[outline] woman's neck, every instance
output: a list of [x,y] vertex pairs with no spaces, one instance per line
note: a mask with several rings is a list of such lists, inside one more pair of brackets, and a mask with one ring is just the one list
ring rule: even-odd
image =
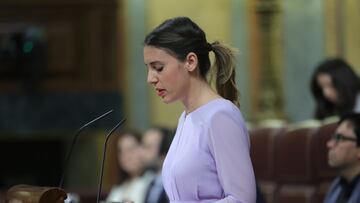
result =
[[207,81],[203,80],[204,79],[192,78],[194,79],[190,80],[190,84],[188,89],[188,93],[182,101],[183,105],[184,105],[186,114],[190,113],[196,109],[212,100],[219,98],[221,98],[210,86]]
[[131,180],[136,179],[134,178],[140,177],[142,172],[140,170],[138,171],[133,171],[133,172],[129,174]]

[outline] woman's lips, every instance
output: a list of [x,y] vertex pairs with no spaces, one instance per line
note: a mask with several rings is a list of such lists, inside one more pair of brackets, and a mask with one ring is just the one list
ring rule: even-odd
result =
[[156,89],[157,95],[160,97],[164,97],[165,96],[166,90],[164,89]]

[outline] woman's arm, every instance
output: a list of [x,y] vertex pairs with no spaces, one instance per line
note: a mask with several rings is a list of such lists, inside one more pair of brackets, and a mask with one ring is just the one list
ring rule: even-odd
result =
[[210,150],[214,158],[219,179],[224,191],[225,198],[216,202],[232,202],[251,203],[255,203],[256,199],[256,187],[254,174],[249,152],[250,143],[247,130],[244,123],[241,118],[241,116],[237,117],[232,114],[225,112],[217,113],[213,118],[210,125],[210,133],[209,144]]

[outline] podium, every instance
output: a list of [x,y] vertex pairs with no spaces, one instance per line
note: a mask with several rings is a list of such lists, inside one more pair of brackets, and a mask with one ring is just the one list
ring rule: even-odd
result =
[[55,187],[45,187],[26,185],[15,185],[8,190],[6,194],[6,203],[64,203],[64,201],[67,197],[66,193],[63,189]]

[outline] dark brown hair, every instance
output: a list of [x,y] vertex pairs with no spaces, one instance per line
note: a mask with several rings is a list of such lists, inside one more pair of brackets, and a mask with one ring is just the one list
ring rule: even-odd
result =
[[208,43],[204,31],[188,17],[176,17],[165,21],[147,35],[144,41],[144,45],[152,46],[164,49],[179,60],[184,61],[189,52],[193,52],[198,56],[200,74],[205,80],[211,66],[209,55],[210,50],[214,52],[215,58],[214,66],[216,67],[216,91],[223,97],[231,101],[239,107],[239,102],[238,97],[239,93],[235,81],[235,62],[234,49],[233,49],[218,42]]
[[[355,105],[357,95],[360,89],[360,82],[358,76],[348,63],[344,59],[338,58],[329,58],[320,63],[316,68],[313,74],[311,82],[311,91],[315,100],[316,104],[314,116],[315,118],[322,119],[326,117],[334,115],[338,115],[342,113],[352,111]],[[318,75],[323,73],[328,74],[331,78],[332,82],[340,100],[338,105],[336,105],[325,98],[323,91],[319,85],[317,79]]]

